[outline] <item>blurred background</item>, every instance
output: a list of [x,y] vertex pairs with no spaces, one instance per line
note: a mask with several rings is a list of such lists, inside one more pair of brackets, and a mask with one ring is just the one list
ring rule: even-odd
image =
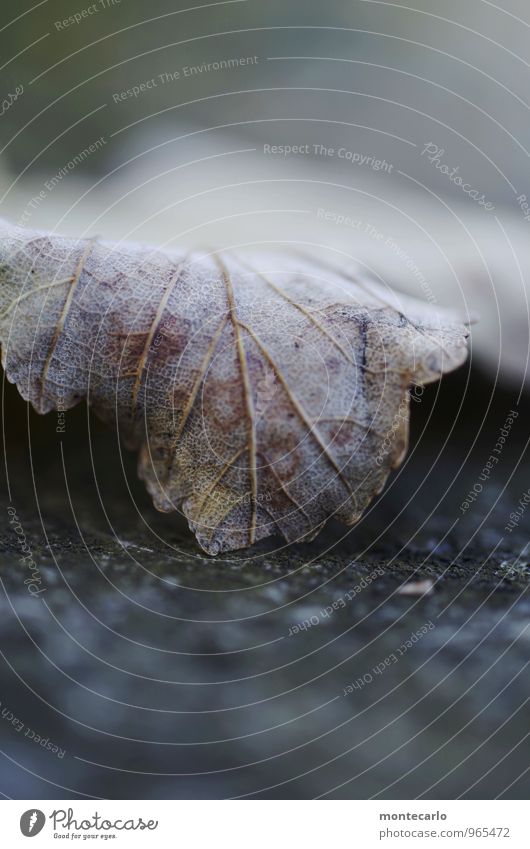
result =
[[[530,234],[530,14],[526,2],[413,0],[407,6],[381,0],[282,1],[236,0],[208,3],[126,0],[3,2],[0,14],[0,216],[20,226],[79,236],[150,242],[177,252],[190,245],[248,250],[303,248],[350,267],[360,266],[386,285],[456,311],[472,324],[469,365],[426,392],[413,411],[411,454],[366,519],[348,534],[332,525],[315,543],[277,551],[274,544],[215,562],[202,556],[177,518],[156,515],[136,477],[135,462],[82,407],[68,413],[65,438],[57,440],[54,416],[40,419],[4,384],[5,502],[14,504],[47,583],[42,599],[30,598],[21,583],[16,540],[6,521],[2,530],[0,646],[3,654],[0,791],[16,798],[75,796],[213,798],[243,795],[291,798],[525,797],[528,792],[528,512],[510,533],[505,528],[530,483],[527,472]],[[428,620],[437,625],[398,665],[346,697],[342,689],[374,668]],[[500,461],[471,509],[460,507],[481,473],[511,409],[519,412]],[[378,566],[383,574],[332,618],[319,613]],[[67,752],[60,758],[35,742],[28,728]],[[320,624],[289,638],[289,627],[314,615]],[[403,585],[430,586],[402,595]]]

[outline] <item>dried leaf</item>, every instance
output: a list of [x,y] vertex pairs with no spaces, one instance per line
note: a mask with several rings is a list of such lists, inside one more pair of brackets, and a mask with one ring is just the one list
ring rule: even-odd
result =
[[231,255],[179,255],[139,245],[75,240],[13,228],[0,222],[0,336],[5,374],[39,413],[71,408],[85,397],[99,417],[118,428],[127,446],[140,450],[139,471],[159,511],[182,510],[203,549],[211,554],[237,549],[279,531],[287,541],[312,538],[331,515],[352,525],[383,486],[391,469],[399,465],[407,449],[410,384],[426,384],[465,361],[467,329],[453,317],[392,293],[365,277],[346,275],[336,266],[295,254],[273,254],[249,260]]

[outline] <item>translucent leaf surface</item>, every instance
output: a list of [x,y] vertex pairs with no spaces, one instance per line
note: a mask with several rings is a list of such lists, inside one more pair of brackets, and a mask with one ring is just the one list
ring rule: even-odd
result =
[[99,417],[118,429],[127,446],[140,451],[139,471],[159,511],[182,510],[203,549],[211,554],[241,548],[279,531],[288,542],[313,537],[330,515],[352,525],[403,458],[408,444],[409,386],[431,382],[465,361],[467,329],[455,317],[389,291],[363,275],[346,273],[339,256],[333,262],[289,252],[240,257],[229,253],[181,255],[132,244],[70,239],[13,228],[4,222],[0,226],[0,333],[3,363],[8,378],[39,413],[70,408],[85,397]]

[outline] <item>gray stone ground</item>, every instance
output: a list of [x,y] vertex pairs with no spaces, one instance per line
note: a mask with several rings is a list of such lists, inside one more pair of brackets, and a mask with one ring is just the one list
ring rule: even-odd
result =
[[[26,408],[11,387],[6,387],[7,463],[12,501],[39,569],[44,591],[35,599],[27,590],[16,537],[4,507],[1,533],[0,664],[0,792],[14,798],[222,798],[226,797],[449,798],[527,798],[529,783],[529,559],[526,555],[530,509],[512,535],[504,531],[509,515],[530,485],[525,447],[529,404],[523,399],[498,463],[476,502],[463,515],[459,507],[487,460],[518,393],[493,389],[479,373],[461,373],[430,389],[413,411],[413,452],[359,527],[348,531],[332,523],[315,542],[274,551],[278,541],[220,560],[201,556],[182,521],[155,513],[136,478],[134,458],[124,454],[124,475],[115,436],[90,419],[90,440],[84,407],[68,412],[63,439],[55,433],[56,418],[30,416],[31,454],[28,450]],[[434,580],[433,592],[425,596],[398,594],[404,581]],[[340,598],[377,569],[382,574],[341,606]],[[434,625],[399,656],[400,646],[428,622]],[[289,629],[307,619],[317,624],[289,636]],[[44,748],[47,740],[61,751]],[[336,611],[322,614],[335,601]],[[3,483],[4,505],[10,502]]]

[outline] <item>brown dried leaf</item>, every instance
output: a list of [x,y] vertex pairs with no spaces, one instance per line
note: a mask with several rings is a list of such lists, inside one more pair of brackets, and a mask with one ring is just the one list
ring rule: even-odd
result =
[[6,375],[39,413],[71,408],[84,397],[102,419],[118,428],[128,447],[140,450],[139,471],[159,511],[182,510],[203,549],[211,554],[237,549],[278,531],[289,541],[312,538],[330,515],[352,525],[401,460],[407,448],[409,385],[431,382],[465,361],[467,330],[455,318],[392,293],[361,275],[354,277],[317,259],[284,253],[254,259],[251,264],[237,256],[179,255],[137,245],[75,240],[17,229],[0,222],[0,338]]

